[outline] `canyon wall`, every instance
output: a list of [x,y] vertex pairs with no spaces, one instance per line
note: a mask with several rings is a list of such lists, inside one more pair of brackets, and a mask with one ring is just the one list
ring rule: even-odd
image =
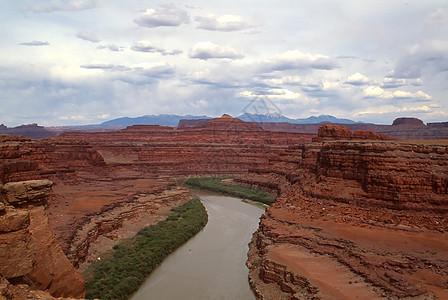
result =
[[[171,208],[188,201],[189,193],[172,178],[177,176],[240,175],[237,179],[240,183],[272,191],[280,197],[264,215],[251,245],[249,262],[251,282],[263,299],[278,299],[278,293],[297,298],[357,296],[361,298],[397,297],[442,295],[447,288],[447,193],[448,187],[447,142],[442,141],[425,143],[391,140],[388,136],[371,131],[328,126],[321,128],[319,135],[268,131],[256,124],[244,122],[225,115],[220,118],[191,126],[176,128],[152,125],[137,125],[119,131],[101,132],[68,132],[56,138],[33,140],[22,137],[0,136],[0,178],[4,197],[0,204],[0,217],[8,215],[5,227],[16,225],[13,231],[1,230],[0,236],[14,232],[19,235],[5,240],[20,242],[16,245],[25,258],[19,274],[2,274],[15,268],[9,259],[0,275],[14,283],[23,283],[49,290],[57,296],[59,275],[51,270],[39,267],[39,272],[32,272],[39,264],[35,261],[38,247],[32,243],[33,235],[42,237],[49,252],[61,251],[64,262],[53,263],[56,269],[60,263],[68,270],[67,262],[81,270],[90,262],[97,259],[103,250],[110,249],[118,239],[129,237],[140,228],[156,222]],[[9,200],[7,190],[10,186],[24,182],[32,187],[35,182],[53,182],[51,187],[46,188],[45,201]],[[32,224],[41,229],[33,232]],[[340,282],[333,282],[333,278],[342,278]],[[444,129],[444,123],[434,127]],[[33,188],[25,194],[33,195]],[[326,277],[332,271],[336,276]]]
[[263,130],[260,126],[224,115],[220,118],[209,120],[203,125],[196,127],[187,127],[175,129],[167,126],[149,125],[135,125],[120,131],[91,133],[83,132],[66,132],[60,137],[86,141],[102,154],[107,163],[115,166],[133,164],[135,168],[143,170],[155,176],[187,175],[236,174],[246,173],[248,169],[267,164],[269,155],[290,145],[310,141],[316,135],[293,133],[271,132]]
[[426,143],[374,140],[342,140],[339,135],[336,140],[308,143],[287,150],[271,158],[268,167],[252,169],[250,174],[237,179],[245,184],[266,188],[274,181],[276,186],[271,186],[279,195],[274,205],[266,210],[251,243],[248,262],[251,283],[261,299],[277,299],[282,294],[293,299],[311,299],[315,297],[336,299],[406,298],[445,299],[448,295],[448,221],[446,217],[448,210],[448,143],[443,141]]

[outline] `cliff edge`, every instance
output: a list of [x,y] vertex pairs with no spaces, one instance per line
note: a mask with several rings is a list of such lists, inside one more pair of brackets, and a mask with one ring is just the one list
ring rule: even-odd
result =
[[29,180],[31,181],[11,182],[1,186],[0,205],[0,276],[15,284],[26,284],[31,288],[46,290],[54,297],[64,297],[83,298],[85,291],[84,281],[81,275],[74,267],[62,251],[49,226],[46,208],[46,201],[51,190],[52,182],[48,180]]

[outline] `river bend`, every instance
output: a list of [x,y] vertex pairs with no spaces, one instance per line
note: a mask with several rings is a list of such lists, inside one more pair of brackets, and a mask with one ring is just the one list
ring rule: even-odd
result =
[[131,300],[164,299],[244,299],[255,299],[248,282],[248,270],[245,264],[247,258],[248,244],[254,231],[258,228],[259,218],[264,210],[241,201],[241,199],[230,197],[205,193],[198,194],[208,213],[209,219],[207,224],[202,231],[166,258],[162,264],[153,272],[133,296]]

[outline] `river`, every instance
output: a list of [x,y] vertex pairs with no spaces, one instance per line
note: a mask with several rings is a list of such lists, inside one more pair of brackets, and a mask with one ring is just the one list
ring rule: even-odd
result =
[[248,284],[248,270],[245,264],[247,258],[248,244],[254,231],[257,229],[259,220],[263,210],[255,206],[242,202],[241,199],[201,192],[197,194],[207,210],[209,217],[208,223],[202,231],[166,258],[162,264],[151,274],[136,293],[132,296],[131,300],[166,299],[245,299],[256,299]]

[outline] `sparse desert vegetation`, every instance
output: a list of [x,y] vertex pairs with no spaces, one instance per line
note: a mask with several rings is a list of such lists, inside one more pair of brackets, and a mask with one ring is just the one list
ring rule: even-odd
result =
[[99,298],[103,300],[112,299],[125,299],[139,288],[140,285],[147,277],[166,257],[198,232],[206,225],[208,217],[205,209],[199,199],[195,198],[179,207],[172,209],[172,214],[166,219],[154,225],[149,226],[139,231],[133,239],[125,240],[114,246],[112,251],[94,263],[91,264],[84,274],[86,281],[86,298],[90,299]]
[[205,177],[201,178],[191,178],[187,179],[183,184],[189,187],[207,190],[238,197],[243,199],[247,199],[263,203],[268,205],[272,204],[276,200],[269,193],[259,190],[247,187],[235,185],[223,184],[222,181],[226,177]]

